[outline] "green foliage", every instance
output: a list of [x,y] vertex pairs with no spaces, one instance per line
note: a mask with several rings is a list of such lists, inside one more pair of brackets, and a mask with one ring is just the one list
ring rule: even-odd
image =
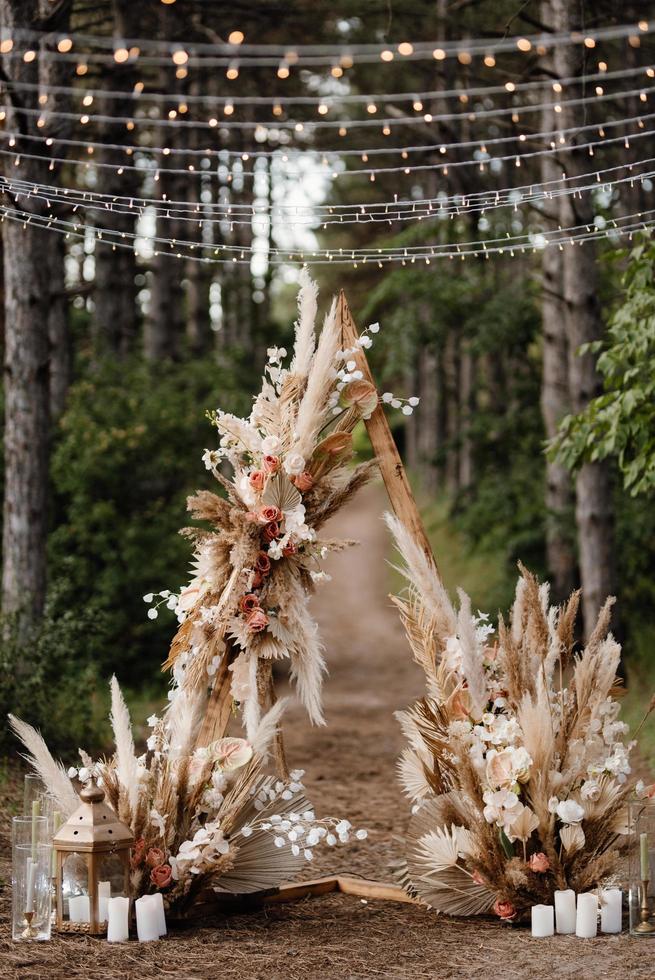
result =
[[655,243],[645,235],[630,254],[630,260],[623,278],[625,295],[611,317],[606,340],[588,345],[584,349],[600,353],[597,366],[604,383],[604,393],[591,401],[579,415],[564,417],[559,431],[550,448],[551,453],[566,467],[573,470],[584,462],[611,458],[616,460],[626,488],[633,496],[655,492]]
[[[56,587],[50,589],[42,621],[38,627],[27,631],[19,629],[16,618],[5,617],[1,624],[0,657],[0,715],[4,718],[11,712],[38,727],[51,748],[75,754],[78,746],[93,744],[96,729],[95,706],[97,678],[97,654],[106,645],[110,624],[108,618],[92,603],[82,606],[76,605],[74,592],[69,583],[61,581]],[[4,724],[0,729],[0,750],[16,750],[15,742]]]
[[231,373],[209,359],[176,364],[106,363],[89,372],[72,388],[66,412],[60,423],[51,468],[54,497],[53,526],[49,541],[49,575],[55,583],[63,577],[69,584],[72,606],[81,612],[91,602],[106,615],[108,628],[105,639],[96,652],[96,662],[103,675],[114,671],[129,684],[153,677],[165,656],[175,623],[170,612],[153,621],[147,620],[144,593],[178,587],[186,580],[190,546],[176,533],[185,522],[186,496],[197,488],[213,483],[201,464],[202,448],[214,446],[216,436],[204,416],[204,409],[219,403],[226,408],[244,408],[234,392],[238,385],[249,390],[235,369]]

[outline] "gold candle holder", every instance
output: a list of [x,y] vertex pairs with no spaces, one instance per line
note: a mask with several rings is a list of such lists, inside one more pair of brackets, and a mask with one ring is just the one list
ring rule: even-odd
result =
[[34,911],[25,911],[24,913],[25,927],[21,934],[22,939],[34,939],[37,935],[37,931],[32,924],[34,916]]
[[648,893],[649,879],[641,880],[640,897],[641,895],[639,912],[640,918],[640,922],[634,929],[635,934],[650,934],[655,932],[655,927],[650,921],[650,905],[648,897]]

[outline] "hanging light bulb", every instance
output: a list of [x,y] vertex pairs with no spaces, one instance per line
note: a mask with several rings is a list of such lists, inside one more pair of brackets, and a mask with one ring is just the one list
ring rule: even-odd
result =
[[189,57],[187,52],[183,48],[179,48],[174,50],[172,54],[172,59],[174,64],[180,66],[186,65]]
[[245,36],[243,32],[239,30],[231,31],[228,37],[228,43],[232,45],[239,45],[243,43]]
[[73,46],[73,42],[71,38],[63,38],[58,41],[57,48],[60,53],[66,53],[70,51]]
[[226,76],[228,80],[235,80],[239,75],[239,68],[237,62],[231,62],[226,72]]
[[123,47],[119,47],[114,50],[114,59],[117,63],[122,64],[128,61],[129,57],[129,52],[127,48]]
[[403,56],[410,56],[414,50],[413,45],[409,42],[401,42],[398,46],[397,51]]

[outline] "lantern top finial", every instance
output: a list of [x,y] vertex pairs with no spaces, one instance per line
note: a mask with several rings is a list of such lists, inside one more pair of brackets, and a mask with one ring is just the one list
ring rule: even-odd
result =
[[135,839],[129,828],[119,820],[115,812],[105,801],[105,793],[92,778],[80,792],[80,805],[61,827],[53,839],[55,849],[82,852],[103,852],[129,848]]

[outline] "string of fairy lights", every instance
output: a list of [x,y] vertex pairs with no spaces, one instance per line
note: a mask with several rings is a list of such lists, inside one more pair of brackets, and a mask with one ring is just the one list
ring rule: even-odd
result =
[[[0,120],[0,156],[8,161],[0,188],[11,204],[0,209],[1,219],[41,227],[88,244],[132,249],[143,258],[160,254],[213,264],[249,263],[265,249],[267,262],[276,265],[291,262],[386,264],[532,252],[555,245],[560,248],[606,237],[618,240],[653,225],[655,211],[634,212],[616,219],[599,215],[595,224],[545,231],[512,222],[513,235],[454,243],[433,243],[383,248],[283,248],[274,243],[273,231],[326,229],[331,225],[421,223],[477,215],[479,230],[491,228],[487,214],[530,207],[539,218],[558,197],[591,195],[605,212],[624,186],[653,190],[655,156],[636,160],[634,151],[622,163],[568,176],[568,155],[628,150],[655,135],[654,114],[646,111],[655,88],[655,67],[645,64],[610,70],[608,60],[599,60],[593,74],[409,92],[351,93],[345,81],[322,86],[312,74],[312,94],[252,95],[149,91],[145,74],[126,92],[92,83],[91,65],[129,65],[138,72],[151,66],[172,65],[179,80],[192,68],[228,66],[227,79],[237,82],[240,67],[286,66],[282,79],[296,66],[329,68],[333,80],[360,62],[453,58],[466,67],[479,57],[484,68],[494,67],[497,54],[545,54],[556,45],[579,45],[590,51],[608,40],[639,48],[643,37],[655,32],[655,24],[644,21],[585,32],[498,39],[475,39],[436,46],[426,42],[401,42],[395,49],[374,45],[317,45],[267,46],[246,44],[242,32],[235,32],[222,44],[0,31],[0,54],[7,64],[57,61],[74,64],[78,85],[59,85],[23,78],[1,81],[10,101]],[[276,201],[270,192],[274,181],[328,183],[345,178],[397,176],[410,179],[406,191],[398,188],[391,200],[299,204]],[[465,121],[468,129],[489,120],[491,132],[458,140],[318,148],[310,140],[321,132],[343,138],[360,129],[387,138],[417,125],[429,133],[436,125]],[[498,179],[536,159],[550,157],[562,178],[455,194],[448,193],[448,174],[466,167]],[[188,199],[169,199],[163,188],[157,196],[116,195],[93,190],[94,177],[103,170],[147,184],[155,195],[161,176],[200,179],[200,188]],[[72,166],[88,187],[74,187],[21,177],[21,168],[28,163],[49,171]],[[574,107],[585,118],[591,106],[606,106],[606,120],[562,128],[557,118],[570,119]],[[213,225],[222,240],[240,226],[251,229],[251,245],[214,243]],[[430,173],[445,185],[430,197],[417,192],[415,181]],[[250,177],[259,188],[247,203],[229,191]],[[133,232],[106,227],[110,215],[132,217]],[[109,134],[114,142],[71,136],[71,127]],[[233,149],[228,145],[233,135],[250,136],[259,147]],[[538,113],[552,121],[551,128],[538,131],[525,120]],[[36,96],[37,106],[11,103],[16,92]],[[153,145],[157,130],[175,136],[170,145]],[[261,107],[269,107],[274,119],[251,118]],[[179,236],[184,227],[202,231],[195,238]],[[161,233],[167,222],[175,222],[175,237]],[[115,141],[121,127],[130,134],[130,142]],[[211,116],[191,119],[190,108],[196,108]],[[364,117],[341,114],[350,109],[364,110]],[[299,110],[317,114],[311,118],[293,118]],[[108,111],[113,100],[121,100],[118,114]],[[196,145],[179,145],[191,132]],[[391,158],[385,166],[375,165],[382,154]],[[458,102],[458,111],[448,111],[448,99]],[[411,102],[412,116],[400,107]],[[498,135],[499,124],[512,130]]]

